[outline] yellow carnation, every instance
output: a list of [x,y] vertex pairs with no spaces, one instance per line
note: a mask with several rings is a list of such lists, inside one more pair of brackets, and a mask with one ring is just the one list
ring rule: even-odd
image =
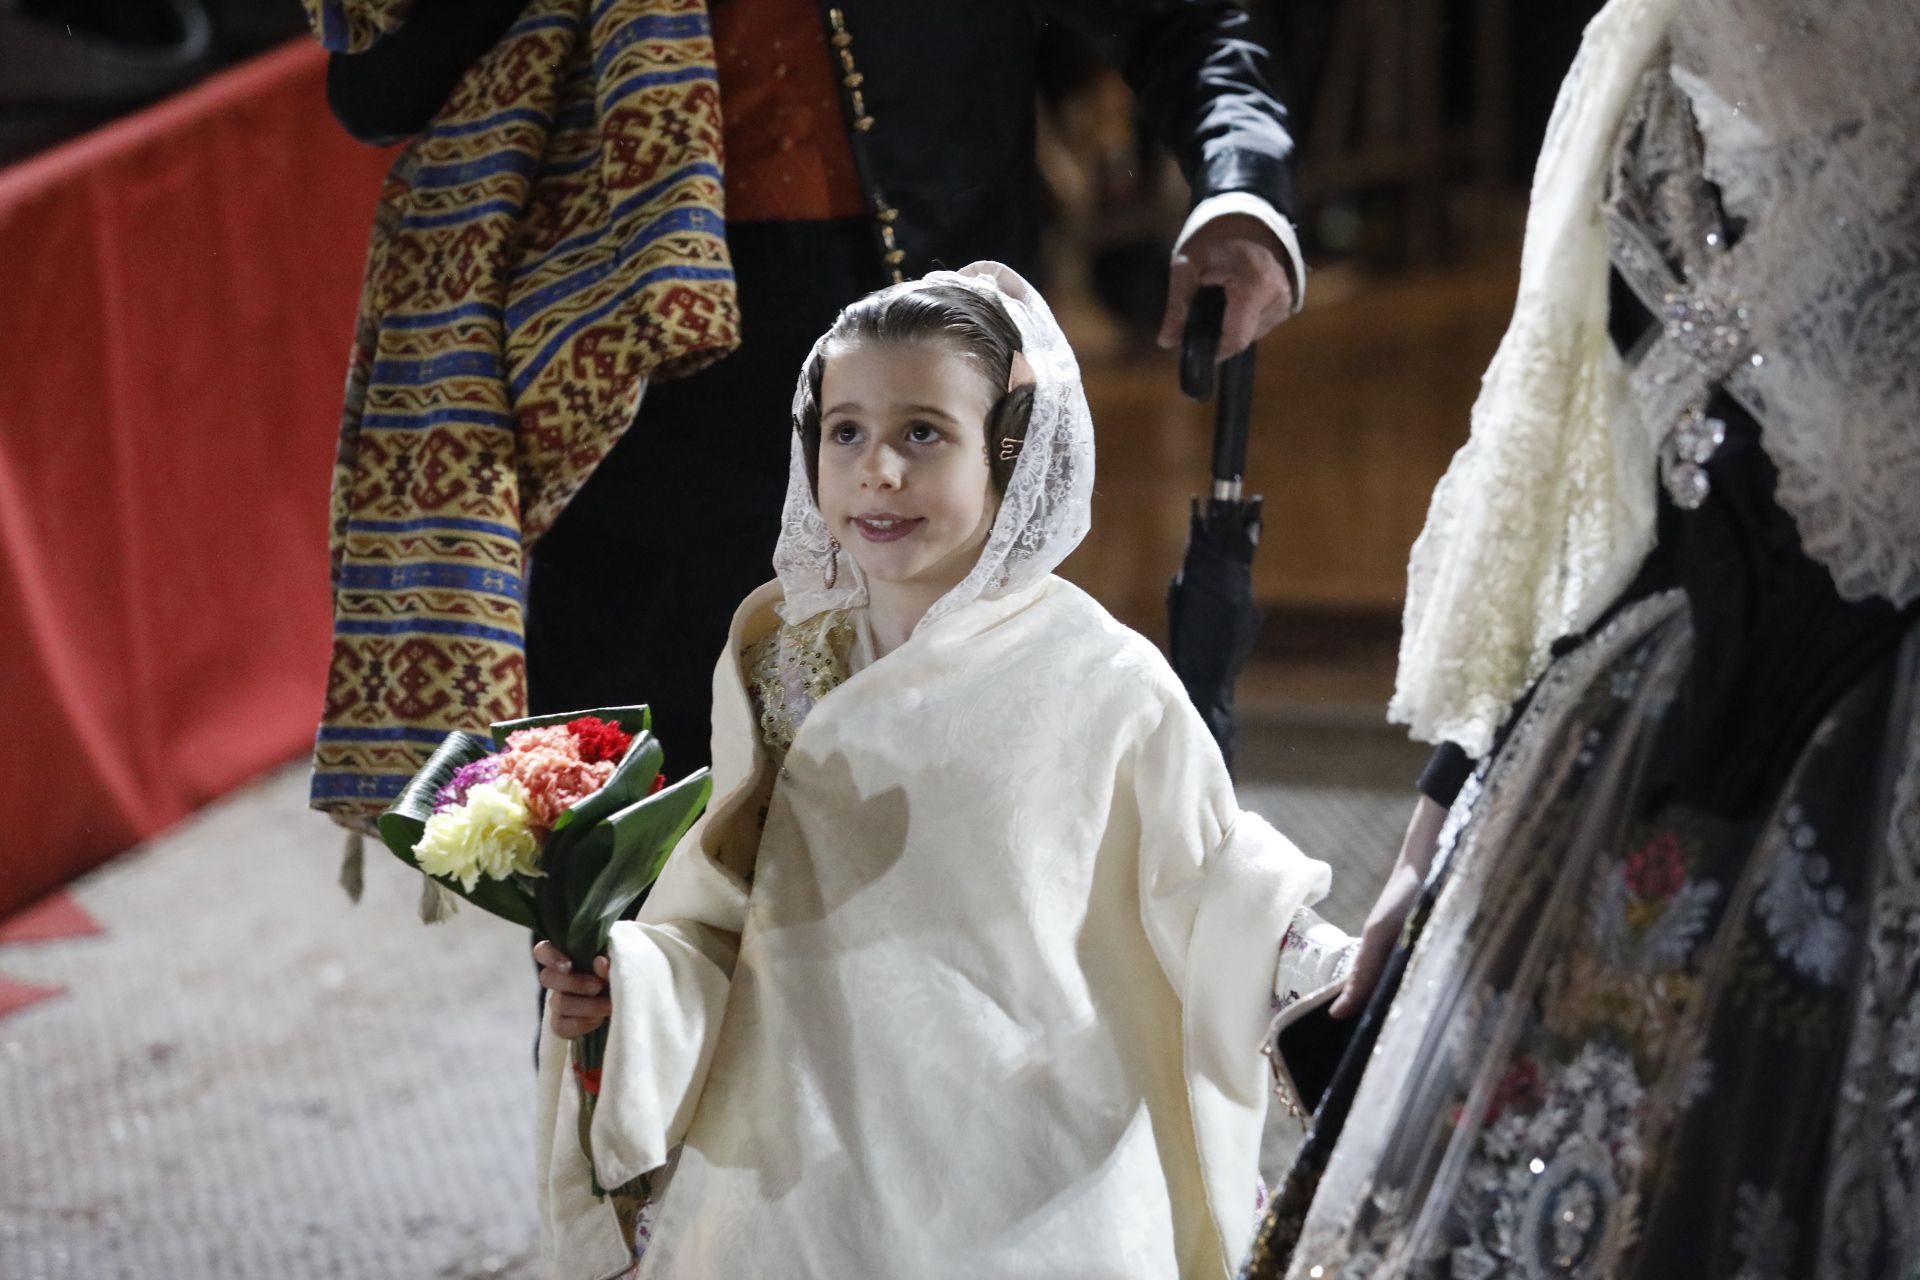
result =
[[481,877],[502,881],[513,874],[538,875],[538,843],[533,833],[526,793],[518,781],[505,776],[471,787],[463,803],[429,816],[414,852],[420,868],[431,875],[455,878],[470,892]]

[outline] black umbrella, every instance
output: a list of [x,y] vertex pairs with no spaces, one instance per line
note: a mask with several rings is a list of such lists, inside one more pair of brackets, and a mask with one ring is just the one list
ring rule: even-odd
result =
[[[1261,528],[1263,499],[1242,496],[1253,384],[1254,352],[1252,346],[1220,366],[1210,495],[1193,499],[1189,541],[1182,567],[1168,590],[1171,663],[1232,769],[1233,687],[1254,646],[1261,617],[1252,595],[1251,564]],[[1203,401],[1213,395],[1217,351],[1225,308],[1225,290],[1212,286],[1198,291],[1190,312],[1181,353],[1181,384],[1186,395]]]

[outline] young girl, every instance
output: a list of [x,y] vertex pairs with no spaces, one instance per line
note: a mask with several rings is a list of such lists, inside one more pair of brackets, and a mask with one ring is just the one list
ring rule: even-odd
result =
[[590,1144],[601,1185],[613,1187],[679,1158],[640,1229],[641,1277],[1220,1277],[1230,1274],[1252,1232],[1268,1069],[1260,1054],[1276,1002],[1331,993],[1343,951],[1304,908],[1326,892],[1330,873],[1237,803],[1217,749],[1158,650],[1052,572],[1088,530],[1093,468],[1092,425],[1074,357],[1042,299],[1005,267],[982,264],[878,292],[845,310],[803,367],[777,579],[742,603],[715,678],[714,804],[672,857],[638,920],[617,926],[598,978],[570,974],[543,948],[552,1008],[542,1058],[543,1219],[555,1275],[597,1279],[632,1264],[612,1204],[592,1198],[564,1038],[612,1019]]

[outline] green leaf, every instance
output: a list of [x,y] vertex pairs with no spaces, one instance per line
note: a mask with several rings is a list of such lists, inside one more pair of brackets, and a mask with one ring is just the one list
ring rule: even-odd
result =
[[[604,872],[614,853],[613,834],[601,824],[605,817],[641,799],[651,792],[664,759],[664,749],[643,726],[606,784],[559,816],[542,849],[541,864],[545,876],[536,887],[535,904],[545,932],[579,965],[589,967],[598,952],[573,937],[571,925],[577,907]],[[645,725],[645,707],[638,709],[638,723]]]
[[602,788],[576,804],[558,817],[554,829],[556,835],[570,827],[590,825],[650,794],[664,762],[664,749],[652,733],[642,731]]
[[516,882],[480,878],[470,892],[457,881],[441,877],[431,877],[453,892],[474,905],[496,916],[531,930],[538,926],[530,894]]
[[[457,731],[449,734],[390,807],[377,820],[382,842],[404,862],[418,870],[420,865],[414,855],[438,792],[461,767],[492,752],[488,738]],[[481,879],[468,891],[456,880],[435,876],[434,880],[476,907],[528,928],[536,926],[533,905],[525,889],[512,882]]]
[[432,813],[436,795],[461,767],[490,753],[492,747],[486,738],[465,732],[452,732],[442,743],[378,820],[382,839],[392,851],[410,864],[426,820]]
[[541,932],[567,953],[579,972],[590,973],[592,962],[599,953],[596,948],[580,946],[571,926],[578,906],[613,858],[615,842],[613,830],[602,823],[580,829],[556,858],[543,850],[543,866],[548,873],[535,884],[535,903],[539,916]]
[[569,925],[569,938],[591,957],[602,953],[610,928],[652,887],[667,859],[706,806],[712,790],[710,771],[704,769],[610,816],[596,829],[612,833],[612,856],[574,912]]

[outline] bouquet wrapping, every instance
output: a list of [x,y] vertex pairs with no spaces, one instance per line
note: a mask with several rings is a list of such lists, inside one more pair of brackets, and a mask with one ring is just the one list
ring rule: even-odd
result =
[[[588,973],[606,946],[611,927],[643,900],[673,849],[705,807],[713,784],[705,768],[666,786],[663,749],[652,734],[646,706],[631,706],[516,720],[492,725],[490,736],[452,732],[378,822],[381,839],[395,854],[446,890],[488,912],[531,929],[567,954],[576,972]],[[608,1034],[604,1027],[574,1043],[574,1071],[582,1091],[580,1137],[591,1164],[589,1134]],[[634,1188],[615,1188],[613,1195],[634,1195]]]

